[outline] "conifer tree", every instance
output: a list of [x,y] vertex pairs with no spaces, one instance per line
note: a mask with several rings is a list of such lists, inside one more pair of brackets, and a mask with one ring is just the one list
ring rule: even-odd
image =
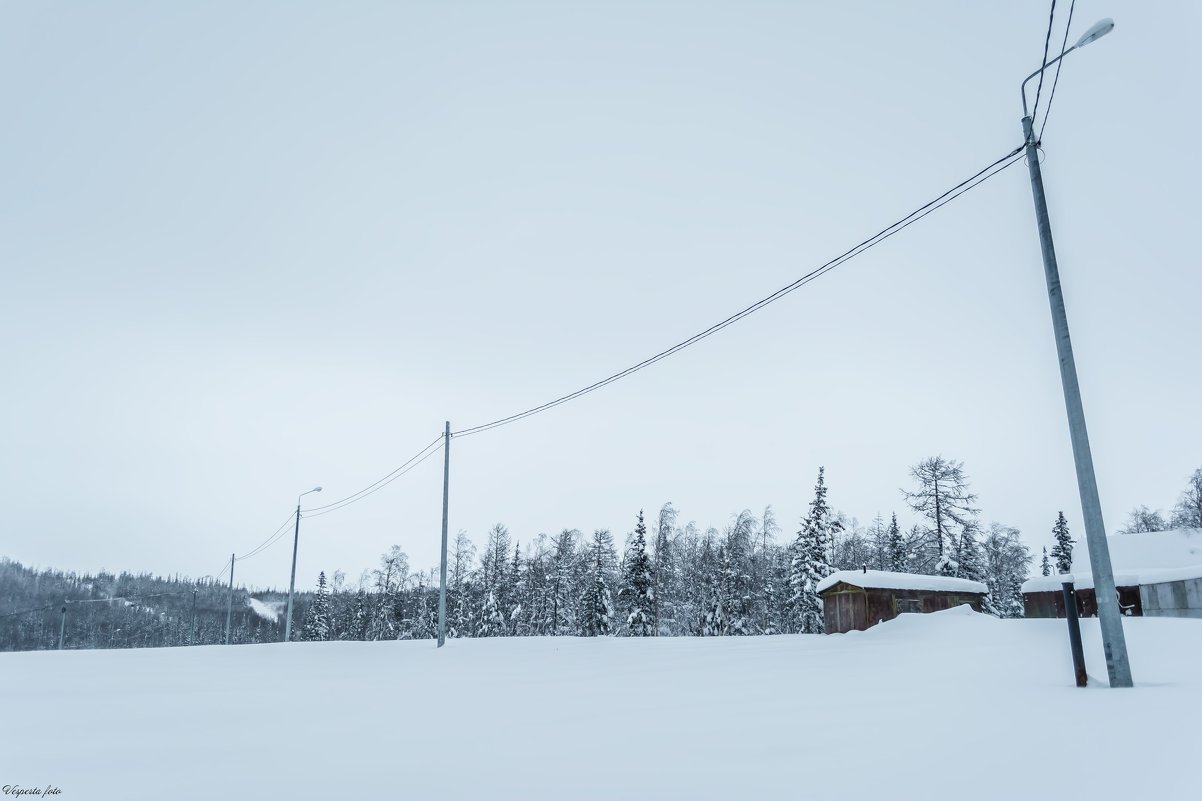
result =
[[1041,575],[1046,577],[1050,575],[1050,565],[1048,551],[1045,545],[1042,550],[1041,567]]
[[828,559],[835,532],[842,530],[842,524],[833,518],[826,500],[827,489],[824,482],[824,468],[820,466],[814,497],[794,543],[790,576],[791,604],[799,631],[803,633],[822,633],[824,627],[821,604],[817,591],[817,584],[832,572]]
[[319,574],[317,590],[306,614],[301,633],[301,641],[324,641],[330,639],[332,626],[329,593],[325,574],[323,570]]
[[652,613],[654,597],[650,560],[646,552],[646,530],[643,511],[639,510],[634,537],[627,554],[623,584],[621,594],[626,604],[627,612],[626,620],[630,636],[649,636],[653,633],[652,624]]
[[595,567],[589,592],[586,601],[586,625],[585,632],[586,636],[608,636],[612,631],[612,623],[613,611],[610,591],[605,581],[605,567],[601,548],[598,545],[595,549]]
[[1064,513],[1060,511],[1052,531],[1056,543],[1053,547],[1050,555],[1058,573],[1068,573],[1071,569],[1073,545],[1075,541],[1070,538],[1068,525]]
[[495,592],[490,591],[482,608],[480,621],[477,631],[477,637],[501,636],[505,633],[504,620]]
[[898,572],[905,572],[907,565],[907,552],[905,540],[899,528],[896,513],[893,512],[886,536],[887,560],[887,570]]

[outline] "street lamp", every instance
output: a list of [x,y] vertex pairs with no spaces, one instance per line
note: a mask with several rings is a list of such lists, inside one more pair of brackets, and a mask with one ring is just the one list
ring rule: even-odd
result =
[[1026,151],[1054,330],[1086,534],[1110,687],[1129,687],[1133,685],[1098,492],[1058,270],[1038,155],[1039,144],[1034,133],[1033,119],[1027,107],[1026,86],[1029,81],[1070,53],[1109,33],[1115,27],[1112,20],[1104,19],[1093,26],[1070,48],[1029,76],[1022,84],[1024,116],[1022,120]]
[[295,516],[294,545],[292,557],[291,577],[288,597],[286,619],[285,642],[290,641],[292,622],[293,599],[295,587],[296,564],[299,533],[299,524],[301,516],[301,508],[300,499],[308,494],[322,492],[322,487],[318,486],[313,489],[302,493],[298,497]]

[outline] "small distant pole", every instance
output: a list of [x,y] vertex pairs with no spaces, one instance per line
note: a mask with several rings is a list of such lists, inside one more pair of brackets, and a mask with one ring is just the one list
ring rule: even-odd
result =
[[440,578],[438,631],[437,647],[442,647],[445,643],[446,621],[446,590],[447,568],[448,532],[449,487],[449,447],[451,435],[449,420],[445,424],[444,439],[444,480],[442,514]]
[[1086,687],[1088,680],[1083,652],[1074,585],[1072,579],[1062,581],[1062,588],[1070,639],[1071,648],[1077,687]]
[[227,606],[227,616],[225,630],[224,641],[227,646],[230,642],[232,613],[234,572],[235,560],[235,554],[231,553],[229,591]]
[[61,611],[60,634],[58,646],[58,650],[62,650],[64,646],[65,632],[65,625],[67,606],[67,601],[64,600]]
[[192,592],[193,597],[192,601],[191,628],[191,633],[189,645],[195,644],[196,636],[196,611],[197,589],[194,585]]

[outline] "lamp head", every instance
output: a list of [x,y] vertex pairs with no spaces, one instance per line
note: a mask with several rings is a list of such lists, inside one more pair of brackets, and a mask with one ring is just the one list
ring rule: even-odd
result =
[[1076,43],[1073,47],[1078,48],[1083,47],[1104,36],[1112,31],[1115,25],[1113,19],[1109,18],[1105,18],[1096,23],[1085,32]]

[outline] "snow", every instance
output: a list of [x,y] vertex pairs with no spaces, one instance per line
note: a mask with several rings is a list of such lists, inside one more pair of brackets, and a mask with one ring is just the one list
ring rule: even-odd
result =
[[840,582],[867,589],[874,588],[987,594],[987,585],[970,580],[939,576],[931,576],[872,570],[867,571],[838,571],[817,584],[816,591],[821,592]]
[[282,609],[282,605],[278,602],[271,604],[266,603],[255,598],[251,597],[249,599],[249,607],[255,614],[264,619],[274,622],[278,622]]
[[[1202,621],[1168,618],[1124,620],[1137,688],[1106,690],[1097,620],[1081,620],[1092,687],[1076,689],[1063,620],[998,620],[959,608],[929,615],[906,615],[863,632],[840,635],[709,638],[503,638],[451,641],[440,651],[429,641],[281,644],[134,650],[2,653],[0,700],[8,724],[0,728],[6,784],[59,786],[63,798],[110,800],[409,798],[455,799],[676,799],[789,798],[941,801],[1064,798],[1188,798],[1196,795],[1198,735],[1190,723],[1202,715]],[[1067,720],[1074,736],[1058,735]]]
[[[1202,577],[1202,529],[1178,529],[1170,531],[1108,536],[1107,541],[1117,587],[1130,587],[1198,578]],[[1072,570],[1068,575],[1074,579],[1075,589],[1093,589],[1093,581],[1090,560],[1086,544],[1082,541],[1074,544]],[[1022,592],[1060,591],[1064,576],[1059,575],[1037,576],[1022,584]]]

